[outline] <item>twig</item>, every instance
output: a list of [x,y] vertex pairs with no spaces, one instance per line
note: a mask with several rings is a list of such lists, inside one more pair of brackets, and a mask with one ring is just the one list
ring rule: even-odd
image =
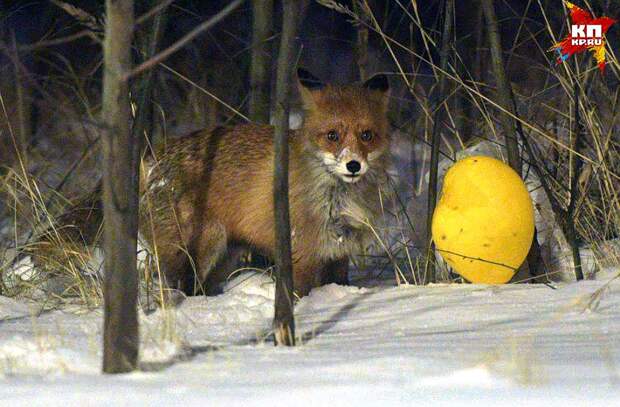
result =
[[171,55],[178,51],[200,34],[216,24],[226,17],[244,2],[244,0],[235,0],[214,16],[196,27],[182,38],[161,52],[136,67],[123,78],[126,81],[144,71],[149,69],[163,61]]
[[465,255],[460,253],[447,250],[435,249],[438,251],[442,253],[446,253],[452,255],[458,256],[464,259],[480,261],[481,262],[499,266],[506,268],[510,270],[515,271],[518,269],[516,268],[503,263],[496,262],[482,258],[478,257],[474,257]]
[[159,13],[166,8],[176,0],[164,0],[159,4],[155,6],[148,11],[137,18],[135,22],[134,29],[148,20],[155,15]]
[[44,40],[36,42],[31,44],[18,46],[17,49],[20,52],[26,52],[38,50],[42,48],[59,45],[75,41],[79,39],[87,37],[93,40],[99,44],[101,44],[101,40],[94,35],[93,31],[89,30],[83,30],[76,33],[63,37],[48,40]]
[[[570,198],[566,214],[566,229],[567,239],[570,245],[574,264],[575,276],[578,281],[584,279],[577,234],[575,225],[577,221],[576,216],[576,204],[579,194],[579,177],[581,172],[582,162],[578,154],[571,152],[570,191]],[[579,82],[576,78],[574,81],[574,107],[572,147],[572,151],[578,152],[581,144],[581,130],[579,104],[580,96]]]
[[[511,110],[510,85],[506,76],[505,68],[502,53],[501,42],[498,25],[497,17],[495,11],[493,0],[482,0],[482,7],[487,25],[487,32],[488,40],[491,52],[491,58],[495,77],[497,84],[497,95],[499,99],[499,104],[509,111]],[[506,147],[510,166],[521,176],[521,163],[518,145],[515,135],[515,126],[511,116],[502,112],[500,118],[505,135],[506,141]]]
[[440,131],[440,125],[444,103],[444,98],[446,83],[446,72],[448,65],[448,55],[452,33],[454,4],[454,0],[446,0],[444,15],[444,22],[440,55],[440,68],[438,88],[434,110],[435,114],[433,121],[430,167],[427,208],[427,245],[425,275],[426,273],[428,283],[434,283],[436,278],[435,262],[430,260],[434,247],[432,240],[432,216],[436,206],[437,199],[438,167],[441,136]]

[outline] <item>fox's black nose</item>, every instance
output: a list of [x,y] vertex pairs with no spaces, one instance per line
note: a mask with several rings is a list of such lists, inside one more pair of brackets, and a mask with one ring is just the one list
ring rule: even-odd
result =
[[346,166],[347,170],[354,174],[360,171],[361,169],[361,165],[358,161],[352,160],[348,162],[347,162]]

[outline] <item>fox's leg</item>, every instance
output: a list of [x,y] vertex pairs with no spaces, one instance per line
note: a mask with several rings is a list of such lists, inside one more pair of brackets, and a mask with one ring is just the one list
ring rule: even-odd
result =
[[343,285],[348,285],[348,267],[349,261],[348,257],[330,261],[318,260],[313,252],[296,252],[293,246],[293,265],[294,291],[301,297],[307,295],[312,289],[328,283],[335,283]]
[[[193,247],[194,257],[196,262],[197,274],[198,279],[201,284],[213,280],[208,278],[220,260],[227,250],[227,235],[226,230],[222,224],[218,222],[210,222],[204,225],[200,234],[194,243]],[[206,292],[210,292],[215,287],[205,287]]]
[[206,279],[203,283],[203,287],[206,295],[214,295],[222,293],[220,284],[230,278],[232,274],[240,268],[241,258],[248,250],[243,246],[237,245],[229,241],[225,253],[222,255],[208,275]]
[[[190,288],[193,284],[188,281],[187,273],[190,263],[189,253],[187,243],[189,235],[181,233],[173,217],[161,216],[155,221],[144,215],[140,221],[140,240],[148,246],[148,251],[158,263],[156,268],[153,271],[153,277],[160,280],[159,282],[162,288],[179,290],[185,293],[190,293]],[[141,208],[143,216],[146,211]]]
[[349,257],[344,257],[344,258],[331,261],[324,266],[321,275],[321,284],[324,285],[334,283],[341,285],[349,285],[348,273],[349,267]]
[[169,246],[158,248],[159,267],[162,273],[162,279],[165,280],[160,282],[163,287],[182,291],[186,294],[191,294],[193,283],[188,277],[187,272],[190,266],[190,263],[187,251],[183,250],[179,247]]
[[314,261],[312,261],[310,257],[302,258],[297,258],[293,257],[293,266],[294,288],[295,293],[299,296],[302,297],[308,294],[312,288],[320,287],[321,283],[321,265]]

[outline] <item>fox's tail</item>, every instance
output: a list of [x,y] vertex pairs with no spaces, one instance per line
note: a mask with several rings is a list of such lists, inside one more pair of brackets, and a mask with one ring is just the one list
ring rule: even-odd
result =
[[102,183],[100,180],[93,190],[80,198],[57,219],[58,229],[63,231],[63,235],[75,243],[79,242],[88,245],[94,245],[98,242],[98,238],[101,233],[101,229],[103,222],[102,189]]
[[55,219],[54,224],[38,235],[28,244],[26,249],[17,257],[31,256],[34,263],[41,264],[46,262],[60,246],[69,246],[76,250],[89,246],[99,245],[103,221],[102,192],[102,185],[101,180],[94,189],[77,200],[59,216]]

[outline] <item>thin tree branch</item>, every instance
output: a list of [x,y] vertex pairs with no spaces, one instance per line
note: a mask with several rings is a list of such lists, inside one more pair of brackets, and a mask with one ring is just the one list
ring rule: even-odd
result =
[[570,245],[574,264],[575,275],[577,280],[583,280],[584,276],[583,273],[577,234],[576,227],[576,204],[579,194],[579,177],[581,172],[582,162],[577,153],[581,146],[582,140],[579,105],[580,101],[580,93],[579,82],[576,78],[574,81],[574,106],[572,140],[572,149],[575,153],[571,152],[570,191],[570,200],[567,208],[566,225],[566,233]]
[[167,58],[181,49],[188,43],[199,35],[213,26],[222,20],[226,17],[242,4],[246,0],[235,0],[214,16],[196,27],[182,38],[161,52],[136,67],[124,77],[124,80],[128,80],[144,71],[149,69],[163,61]]
[[82,38],[89,38],[101,45],[101,42],[91,30],[87,29],[78,32],[67,36],[53,39],[40,41],[30,44],[17,46],[17,50],[20,52],[26,52],[33,51],[52,46],[61,45],[66,43],[75,41]]
[[444,103],[446,81],[446,77],[445,73],[447,69],[450,46],[450,42],[452,35],[454,0],[446,0],[444,14],[444,22],[441,45],[440,56],[440,68],[438,88],[435,98],[435,103],[433,123],[429,180],[427,208],[427,251],[425,273],[426,277],[425,282],[432,283],[436,281],[435,261],[431,261],[431,257],[434,251],[434,245],[432,241],[432,216],[436,206],[437,198],[438,169],[440,142],[441,138],[440,127]]
[[[507,110],[511,112],[510,86],[506,75],[502,52],[498,23],[493,0],[481,0],[482,7],[487,25],[487,33],[490,50],[493,69],[496,81],[497,93],[499,104]],[[508,114],[501,112],[500,118],[505,136],[509,165],[521,176],[521,162],[517,140],[515,136],[515,125],[513,120]]]
[[159,4],[155,6],[148,11],[137,18],[134,27],[135,28],[159,13],[173,3],[176,0],[164,0]]

